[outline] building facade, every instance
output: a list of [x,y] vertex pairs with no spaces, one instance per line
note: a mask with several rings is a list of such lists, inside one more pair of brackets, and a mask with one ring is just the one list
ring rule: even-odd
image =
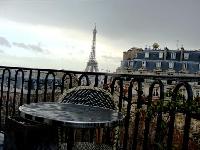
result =
[[[121,66],[117,68],[116,72],[119,73],[139,74],[160,75],[168,75],[189,76],[200,76],[200,50],[185,50],[183,47],[179,50],[171,50],[166,47],[166,48],[162,49],[158,49],[158,45],[157,43],[152,46],[155,48],[147,48],[143,49],[139,48],[132,48],[128,50],[129,51],[123,53],[123,59],[121,62]],[[200,83],[195,83],[191,86],[193,86],[194,93],[194,97],[199,97],[200,93]],[[148,95],[148,90],[149,86],[151,83],[150,81],[146,81],[146,86],[145,84],[144,89],[145,95]],[[171,84],[169,89],[173,89],[173,84],[172,86]],[[159,90],[155,88],[155,91]],[[153,46],[156,45],[155,47]]]
[[[170,50],[167,48],[163,49],[165,50],[157,49],[151,49],[145,48],[144,50],[138,49],[137,50],[137,52],[134,57],[126,59],[121,60],[121,65],[117,70],[118,74],[120,71],[123,72],[127,70],[131,73],[143,73],[162,74],[166,74],[171,75],[175,74],[184,75],[188,74],[189,75],[200,75],[200,51],[198,50],[184,50],[184,48],[181,48],[181,50]],[[136,50],[131,50],[135,52],[136,52]],[[127,58],[125,55],[123,58]],[[123,54],[126,55],[127,52]],[[130,50],[127,51],[130,53]]]

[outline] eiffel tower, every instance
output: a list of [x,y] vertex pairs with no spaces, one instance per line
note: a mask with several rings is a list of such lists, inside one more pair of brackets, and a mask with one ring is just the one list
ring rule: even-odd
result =
[[97,31],[96,28],[96,24],[95,27],[93,31],[93,38],[92,45],[92,49],[90,53],[89,60],[87,63],[87,65],[85,71],[86,72],[98,72],[99,71],[98,68],[98,64],[95,57],[96,45],[96,35]]

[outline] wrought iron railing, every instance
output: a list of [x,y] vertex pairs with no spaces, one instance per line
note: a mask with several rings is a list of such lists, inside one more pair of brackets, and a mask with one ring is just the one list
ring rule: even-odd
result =
[[109,91],[113,94],[115,102],[118,106],[118,110],[126,115],[124,129],[120,131],[120,136],[121,138],[117,146],[123,149],[172,149],[173,147],[178,145],[178,149],[190,149],[198,147],[200,142],[200,122],[199,109],[198,92],[200,92],[200,76],[199,74],[187,76],[181,75],[177,76],[167,75],[120,74],[108,73],[100,73],[61,70],[28,68],[0,66],[0,81],[1,85],[0,106],[0,129],[4,131],[6,117],[18,114],[18,107],[25,103],[44,101],[57,101],[59,95],[63,93],[64,90],[80,85],[88,85],[101,87]]

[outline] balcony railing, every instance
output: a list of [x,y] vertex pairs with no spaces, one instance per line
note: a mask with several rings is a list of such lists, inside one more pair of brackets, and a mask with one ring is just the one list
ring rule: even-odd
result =
[[18,107],[25,103],[45,101],[57,101],[58,97],[67,89],[81,85],[87,85],[101,87],[111,92],[118,107],[118,110],[126,115],[124,129],[120,130],[122,137],[118,145],[117,146],[123,149],[152,149],[157,147],[157,149],[171,149],[176,146],[180,149],[194,149],[199,148],[200,140],[200,110],[199,108],[200,104],[198,92],[200,93],[200,75],[188,76],[171,76],[155,74],[156,75],[145,75],[123,74],[83,72],[77,71],[58,70],[50,69],[23,68],[15,67],[0,66],[0,81],[1,85],[0,106],[0,128],[2,132],[6,126],[5,122],[5,118],[9,116],[13,116],[18,114]]

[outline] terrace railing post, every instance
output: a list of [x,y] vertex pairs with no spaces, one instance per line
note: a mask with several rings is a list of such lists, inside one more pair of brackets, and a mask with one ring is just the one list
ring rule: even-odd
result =
[[37,75],[37,83],[36,87],[37,85],[36,92],[36,97],[34,102],[38,103],[36,102],[38,102],[38,95],[40,84],[40,70],[38,70]]
[[69,76],[70,81],[69,82],[69,87],[67,88],[72,88],[72,75],[68,73],[65,73],[62,78],[61,92],[62,95],[65,87],[64,83],[65,85],[65,80],[66,76]]
[[[11,73],[9,69],[7,69],[8,73],[9,73],[8,80],[8,86],[7,84],[8,87],[7,92],[6,105],[6,117],[8,117],[9,111],[9,103],[11,103],[10,96],[10,81]],[[4,71],[4,73],[5,73],[5,72]]]
[[[139,91],[141,90],[141,83],[139,79],[135,79],[131,80],[128,90],[128,99],[127,112],[125,120],[125,131],[124,136],[123,147],[125,150],[129,147],[131,147],[131,145],[128,146],[127,143],[128,145],[129,136],[128,131],[129,133],[129,124],[131,111],[132,99],[132,93],[133,83],[136,82],[138,83],[138,86],[140,90]],[[137,139],[138,127],[137,127],[139,123],[139,120],[134,120],[138,123],[136,125],[135,123],[134,134],[135,135],[134,138],[132,148],[132,149],[136,149],[137,143]],[[139,92],[138,93],[138,103],[141,99],[141,94],[143,93]],[[138,104],[139,105],[142,105],[140,104],[142,103]],[[141,106],[137,106],[139,107]]]
[[31,91],[32,85],[32,68],[29,73],[28,87],[27,100],[27,104],[31,103],[30,102]]
[[148,142],[149,136],[150,122],[152,118],[152,115],[154,115],[150,113],[152,113],[151,109],[152,109],[151,103],[152,105],[152,98],[153,88],[155,84],[155,82],[153,82],[149,89],[149,95],[147,101],[148,99],[147,106],[147,110],[145,120],[145,124],[144,137],[143,146],[143,150],[149,149],[148,148]]
[[122,107],[123,93],[123,79],[121,79],[120,82],[120,90],[119,103],[119,112],[121,112]]
[[11,109],[13,109],[12,113],[13,117],[15,115],[16,107],[16,95],[17,91],[16,93],[17,86],[17,84],[18,78],[17,80],[18,74],[20,71],[22,74],[22,78],[21,76],[22,80],[22,84],[21,91],[20,101],[19,105],[22,105],[23,103],[23,91],[24,77],[24,73],[23,69],[19,68],[21,69],[18,69],[15,73],[15,81],[14,79],[15,82],[14,87],[14,91],[13,104],[13,108]]
[[47,81],[49,74],[49,72],[48,72],[45,78],[44,85],[44,102],[46,102],[47,98]]
[[53,82],[51,82],[52,89],[51,96],[51,100],[53,103],[55,96],[54,98],[55,90],[55,76],[54,72],[50,71],[49,71],[46,76],[45,79],[45,85],[44,98],[45,103],[47,99],[47,90],[48,80],[50,73],[53,77]]
[[136,150],[138,141],[137,137],[138,137],[139,126],[140,118],[140,113],[139,109],[140,110],[142,106],[142,100],[141,102],[142,96],[142,84],[143,80],[139,79],[138,84],[138,88],[137,95],[138,93],[137,104],[137,110],[135,116],[134,132],[133,133],[132,149],[135,150]]
[[189,136],[189,131],[191,123],[191,111],[190,113],[191,109],[190,108],[192,100],[193,100],[193,95],[191,86],[187,83],[184,83],[184,85],[185,85],[188,96],[187,103],[186,101],[188,108],[186,108],[185,112],[186,116],[185,119],[184,132],[183,141],[183,145],[182,149],[184,150],[188,150]]
[[121,95],[119,95],[118,108],[120,113],[122,108],[123,92],[123,78],[117,77],[115,78],[114,78],[111,84],[111,92],[112,96],[114,93],[115,87],[114,87],[117,80],[119,80],[118,84],[119,82],[119,94]]
[[160,133],[164,130],[161,128],[162,118],[162,110],[164,98],[164,86],[161,80],[158,80],[154,83],[157,84],[155,83],[159,84],[160,90],[160,99],[158,103],[159,107],[158,105],[159,109],[157,113],[157,123],[156,127],[157,125],[156,129],[155,142],[158,143],[163,142],[163,140],[162,140],[164,135],[163,135]]
[[[188,106],[188,108],[184,108],[186,113],[185,123],[184,130],[183,145],[182,149],[185,150],[189,149],[188,148],[189,136],[189,132],[191,120],[191,116]],[[168,150],[170,150],[172,149],[173,137],[174,128],[175,114],[176,109],[174,105],[170,111],[170,116],[169,129],[167,143]],[[189,107],[191,104],[191,101],[193,98],[192,90],[190,85],[186,82],[182,82],[178,84],[177,84],[173,92],[172,97],[172,101],[175,102],[177,101],[178,91],[182,85],[183,86],[186,88],[188,96],[188,98],[187,103]]]
[[95,82],[94,87],[98,87],[98,80],[99,82],[98,78],[98,74],[96,75],[95,76]]
[[128,133],[129,127],[130,113],[131,109],[132,95],[132,90],[133,84],[131,80],[128,90],[128,96],[127,103],[128,101],[127,109],[127,113],[125,117],[125,130],[123,144],[123,149],[126,150],[127,148],[127,144],[129,139],[128,135],[129,137]]
[[[167,149],[170,150],[172,149],[173,136],[174,128],[175,114],[175,108],[173,105],[169,112],[170,119],[169,122],[168,136],[167,141]],[[178,94],[178,90],[180,86],[178,85],[177,85],[174,90],[172,94],[171,102],[176,102],[177,94]]]
[[8,71],[9,74],[8,79],[8,88],[7,93],[6,108],[6,118],[8,115],[8,101],[10,89],[10,78],[11,74],[9,69],[7,68],[6,67],[3,71],[2,77],[1,80],[1,90],[0,105],[0,129],[2,129],[2,118],[1,120],[2,116],[2,112],[3,106],[2,108],[4,90],[4,85],[3,87],[4,83],[5,79],[4,80],[5,76],[5,71]]

